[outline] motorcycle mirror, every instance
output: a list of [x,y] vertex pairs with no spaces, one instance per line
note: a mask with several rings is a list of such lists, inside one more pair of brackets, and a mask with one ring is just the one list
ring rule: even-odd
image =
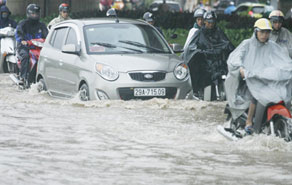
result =
[[176,39],[177,38],[177,34],[172,34],[170,38],[172,39]]
[[116,23],[120,22],[119,21],[118,16],[117,18],[117,14],[114,8],[109,9],[106,13],[106,16],[109,16],[107,17],[111,16],[115,16],[116,18]]

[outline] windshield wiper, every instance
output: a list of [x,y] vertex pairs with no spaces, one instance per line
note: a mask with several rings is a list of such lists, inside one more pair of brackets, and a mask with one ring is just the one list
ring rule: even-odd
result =
[[[117,48],[117,47],[125,49],[134,51],[139,53],[143,53],[143,51],[136,49],[125,47],[114,45],[109,43],[99,42],[93,42],[90,44],[94,45],[98,45],[109,48]],[[127,53],[126,51],[125,53]]]
[[109,43],[99,42],[93,42],[90,44],[94,45],[98,45],[109,48],[116,48],[117,46]]
[[138,42],[127,40],[119,40],[119,42],[127,44],[132,45],[139,47],[146,48],[146,49],[150,49],[150,50],[162,53],[167,53],[164,51],[159,49],[149,46],[146,45]]

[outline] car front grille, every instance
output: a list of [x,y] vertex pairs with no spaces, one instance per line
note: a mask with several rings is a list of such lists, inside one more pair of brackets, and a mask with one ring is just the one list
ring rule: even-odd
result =
[[132,88],[119,88],[118,91],[121,99],[124,100],[138,99],[145,100],[151,99],[156,97],[157,98],[163,98],[174,99],[176,95],[177,91],[177,88],[173,87],[166,87],[166,95],[164,96],[137,96],[139,97],[134,96],[134,88],[130,87]]
[[164,72],[135,72],[133,73],[129,73],[129,74],[131,78],[132,79],[138,81],[150,81],[148,82],[155,81],[160,81],[165,79],[166,73]]

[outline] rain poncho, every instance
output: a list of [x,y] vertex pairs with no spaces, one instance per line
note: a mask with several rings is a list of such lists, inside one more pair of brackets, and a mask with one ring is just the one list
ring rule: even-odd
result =
[[273,30],[270,36],[270,40],[272,40],[276,42],[278,44],[288,50],[286,51],[288,52],[290,57],[292,58],[292,35],[289,30],[283,27],[279,30],[281,31],[275,31]]
[[196,32],[196,30],[197,32],[200,28],[197,23],[195,23],[193,28],[191,28],[188,34],[184,47],[185,50],[186,48],[191,40],[191,39]]
[[203,27],[197,31],[190,41],[183,54],[184,62],[189,65],[191,76],[192,85],[195,92],[211,84],[218,79],[222,75],[227,74],[227,66],[226,62],[230,52],[235,48],[228,39],[222,30],[217,27],[213,29],[207,29]]
[[61,22],[66,20],[70,20],[71,18],[68,16],[67,18],[63,18],[60,14],[59,16],[50,21],[50,23],[48,25],[49,30],[53,25],[54,25]]
[[[269,103],[277,103],[283,100],[286,104],[291,101],[292,75],[292,61],[281,46],[270,40],[265,43],[260,43],[256,38],[254,33],[252,38],[243,41],[230,55],[227,62],[229,72],[225,81],[225,85],[228,103],[231,109],[232,115],[234,119],[240,116],[249,106],[251,98],[254,97],[260,103],[265,106]],[[242,79],[239,71],[241,67],[244,68],[245,80]]]

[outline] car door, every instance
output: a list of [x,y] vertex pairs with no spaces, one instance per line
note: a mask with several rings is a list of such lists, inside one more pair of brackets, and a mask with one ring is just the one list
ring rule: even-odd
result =
[[[71,53],[67,53],[61,52],[60,55],[61,57],[59,61],[60,72],[62,80],[61,87],[61,92],[62,92],[66,95],[70,96],[75,95],[77,90],[78,90],[79,76],[81,69],[82,71],[81,64],[83,63],[81,63],[79,55]],[[78,27],[73,26],[75,27],[69,27],[68,29],[67,36],[66,34],[64,45],[73,44],[77,47],[81,48],[80,47],[80,37],[76,34],[80,32],[78,32]]]
[[60,84],[62,83],[60,67],[59,66],[59,61],[62,60],[61,57],[61,48],[65,40],[66,39],[64,39],[68,29],[67,27],[62,27],[54,29],[53,32],[51,38],[50,36],[49,46],[42,49],[42,55],[45,65],[44,72],[46,77],[46,81],[48,89],[52,94],[52,95],[59,96],[60,94]]

